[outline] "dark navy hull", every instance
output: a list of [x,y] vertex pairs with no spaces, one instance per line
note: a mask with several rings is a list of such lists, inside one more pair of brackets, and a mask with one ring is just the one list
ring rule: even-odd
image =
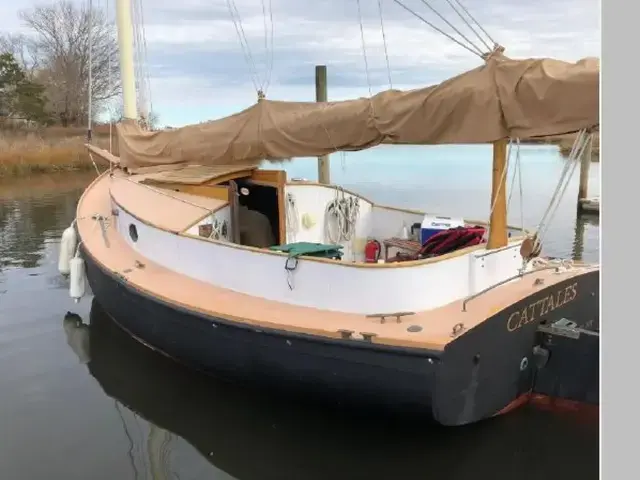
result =
[[[458,425],[470,423],[495,415],[521,395],[532,390],[533,367],[520,371],[521,358],[531,355],[536,333],[534,322],[513,332],[505,330],[505,323],[518,304],[501,311],[479,326],[465,333],[448,345],[444,352],[384,346],[360,341],[331,339],[276,330],[261,329],[187,310],[147,295],[101,267],[89,253],[85,253],[88,280],[95,297],[107,313],[123,328],[139,340],[190,367],[236,382],[287,392],[333,404],[352,405],[426,416],[444,425]],[[551,320],[564,315],[578,316],[589,311],[597,313],[598,271],[551,287],[555,292],[565,284],[580,282],[579,298],[546,316]],[[545,293],[542,288],[536,295],[520,303],[526,305]]]
[[[420,421],[396,421],[376,415],[354,415],[351,411],[339,412],[278,396],[253,394],[251,390],[205,377],[154,352],[135,341],[106,316],[98,302],[93,303],[88,331],[91,357],[88,368],[105,393],[151,423],[174,434],[171,442],[173,450],[181,450],[179,436],[199,451],[204,459],[235,478],[245,480],[342,480],[423,479],[426,472],[437,472],[438,478],[449,479],[479,478],[533,480],[598,479],[598,422],[583,417],[544,412],[525,407],[519,411],[480,425],[457,429],[432,427]],[[172,459],[171,470],[182,477],[216,478],[216,473],[204,474],[201,462],[182,462]],[[146,442],[139,435],[139,418],[123,415],[123,423],[138,443]],[[138,444],[134,451],[144,451],[144,445]]]
[[188,311],[146,295],[100,268],[89,255],[85,254],[88,280],[94,295],[104,309],[123,328],[135,337],[187,366],[233,381],[295,393],[331,402],[363,405],[431,414],[431,396],[439,352],[380,347],[346,340],[335,340],[256,328]]

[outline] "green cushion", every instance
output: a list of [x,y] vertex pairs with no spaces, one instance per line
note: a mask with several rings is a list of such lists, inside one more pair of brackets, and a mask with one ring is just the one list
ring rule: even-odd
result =
[[295,243],[273,246],[269,247],[270,250],[288,253],[290,257],[310,256],[328,258],[341,258],[343,254],[341,250],[343,247],[339,245],[322,244],[318,243],[304,242],[295,242]]

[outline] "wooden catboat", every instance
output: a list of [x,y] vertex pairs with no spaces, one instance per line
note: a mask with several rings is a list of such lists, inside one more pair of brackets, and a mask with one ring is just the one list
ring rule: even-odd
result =
[[[571,64],[550,59],[513,61],[496,51],[478,68],[433,87],[409,92],[388,91],[370,99],[315,104],[259,100],[256,105],[233,117],[179,129],[147,132],[130,120],[118,125],[120,159],[92,146],[89,150],[113,165],[87,188],[78,204],[75,225],[84,262],[76,258],[71,270],[72,297],[81,297],[84,268],[94,296],[123,328],[145,343],[190,366],[230,379],[341,402],[370,405],[424,414],[445,425],[465,425],[501,413],[525,399],[535,379],[539,324],[568,319],[585,328],[599,324],[599,267],[541,263],[535,236],[506,225],[506,137],[522,138],[571,132],[598,127],[599,63],[590,60]],[[256,168],[263,160],[327,154],[334,149],[357,150],[383,143],[461,143],[494,142],[494,169],[488,241],[435,256],[373,263],[365,261],[367,240],[391,249],[412,247],[396,238],[403,227],[424,223],[426,213],[381,205],[334,185],[288,180],[284,171]],[[136,118],[129,56],[120,52],[127,118]],[[277,246],[300,243],[322,245],[293,256]],[[335,217],[340,228],[332,235],[328,233]],[[119,14],[120,32],[127,25]]]

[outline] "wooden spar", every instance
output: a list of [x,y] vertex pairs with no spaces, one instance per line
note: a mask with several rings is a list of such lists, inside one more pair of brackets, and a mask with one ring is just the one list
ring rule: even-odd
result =
[[487,249],[494,249],[506,246],[508,242],[507,211],[506,181],[507,173],[507,144],[508,140],[504,138],[493,143],[492,189],[491,198],[491,211]]
[[123,100],[123,111],[125,119],[137,120],[136,90],[135,83],[134,55],[133,48],[134,43],[133,26],[131,15],[131,4],[130,0],[116,0],[116,13],[119,53],[119,59]]
[[[316,100],[316,102],[326,102],[328,97],[327,90],[327,70],[326,65],[316,65],[315,70]],[[322,184],[330,184],[330,164],[329,155],[323,155],[318,157],[318,182]]]

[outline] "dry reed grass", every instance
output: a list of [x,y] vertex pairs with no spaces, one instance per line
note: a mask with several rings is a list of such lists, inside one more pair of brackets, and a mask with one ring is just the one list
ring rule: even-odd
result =
[[[65,171],[76,171],[87,170],[95,168],[84,145],[86,141],[86,131],[80,128],[49,127],[42,129],[8,128],[0,129],[0,177],[16,177],[39,173],[51,173]],[[109,148],[108,125],[105,134],[104,128],[94,131],[93,143],[103,148]],[[101,166],[106,165],[94,156],[94,160]]]
[[[536,139],[529,139],[521,143],[526,144],[546,144],[557,145],[562,156],[568,157],[572,149],[575,140],[578,134],[574,133],[572,134],[568,134],[549,137],[544,137]],[[592,161],[599,161],[600,156],[599,147],[600,141],[599,132],[595,132],[594,141],[592,152]]]
[[[91,170],[95,168],[84,145],[86,141],[86,130],[79,128],[49,127],[40,129],[18,128],[0,128],[0,178],[8,178],[24,176],[39,173],[50,173],[70,171],[82,171]],[[558,145],[561,155],[568,156],[575,139],[575,134],[569,134],[527,143],[549,143]],[[93,130],[93,143],[101,148],[109,149],[109,125],[96,125]],[[594,139],[592,161],[599,161],[599,132]],[[103,168],[107,164],[97,156],[93,157],[99,167]],[[113,131],[114,137],[112,141],[113,153],[117,156],[117,142]]]

